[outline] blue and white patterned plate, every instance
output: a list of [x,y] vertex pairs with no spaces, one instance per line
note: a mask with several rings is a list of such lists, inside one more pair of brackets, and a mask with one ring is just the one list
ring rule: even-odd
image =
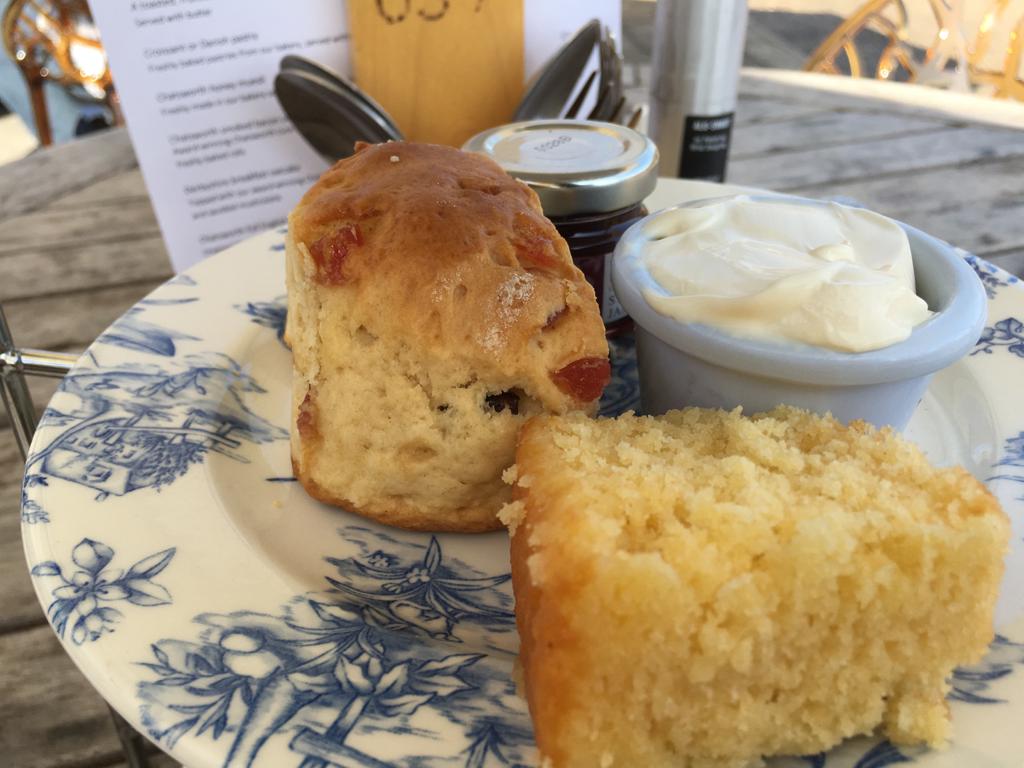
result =
[[[22,504],[24,543],[37,594],[66,650],[104,697],[140,730],[188,766],[382,766],[483,768],[535,765],[530,720],[512,680],[516,647],[505,533],[476,536],[410,533],[382,527],[311,500],[291,476],[287,430],[291,359],[283,344],[283,232],[256,237],[199,265],[153,292],[99,337],[64,381],[42,418],[26,467]],[[771,765],[875,768],[907,761],[929,766],[1021,766],[1024,753],[1024,426],[1024,291],[1009,274],[972,258],[990,297],[990,324],[972,355],[936,377],[908,432],[940,463],[960,462],[988,483],[1014,519],[1013,548],[998,609],[996,641],[984,663],[955,673],[951,700],[956,737],[951,750],[932,753],[862,738],[827,754],[777,760]],[[615,381],[605,397],[608,413],[635,406],[637,387],[631,347],[623,342],[615,347]],[[665,182],[648,203],[653,208],[724,191],[700,182]]]

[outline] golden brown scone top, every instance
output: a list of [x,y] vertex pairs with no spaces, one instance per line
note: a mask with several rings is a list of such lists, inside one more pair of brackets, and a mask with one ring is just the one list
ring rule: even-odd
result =
[[368,310],[359,322],[371,333],[397,334],[462,369],[464,364],[506,387],[522,387],[552,410],[563,411],[596,400],[608,379],[607,344],[593,290],[571,260],[567,245],[543,214],[536,195],[488,158],[439,145],[393,142],[378,145],[358,144],[356,154],[333,165],[305,195],[290,217],[291,232],[307,260],[306,275],[323,289],[352,292],[352,306]]

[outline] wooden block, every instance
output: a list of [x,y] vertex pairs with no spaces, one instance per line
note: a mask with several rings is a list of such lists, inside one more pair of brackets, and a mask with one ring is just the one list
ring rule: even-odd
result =
[[375,2],[364,1],[347,3],[353,49],[353,70],[356,82],[388,111],[408,139],[460,146],[465,140],[481,130],[509,121],[523,92],[524,67],[523,58],[524,37],[523,0],[386,0]]

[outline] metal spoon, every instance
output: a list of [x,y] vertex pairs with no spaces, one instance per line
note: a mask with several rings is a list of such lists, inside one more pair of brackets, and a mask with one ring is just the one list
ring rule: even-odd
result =
[[283,109],[299,132],[319,153],[332,162],[353,154],[356,141],[378,143],[401,138],[377,115],[369,111],[364,103],[333,83],[307,71],[295,68],[279,72],[274,81],[275,93]]
[[382,106],[352,82],[326,67],[310,59],[294,55],[287,55],[282,58],[279,66],[281,71],[302,71],[320,78],[328,82],[355,100],[362,103],[370,117],[383,124],[392,134],[393,140],[399,140],[402,136],[401,130]]

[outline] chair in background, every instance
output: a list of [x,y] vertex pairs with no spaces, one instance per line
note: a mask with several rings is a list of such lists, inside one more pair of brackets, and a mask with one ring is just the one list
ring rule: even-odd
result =
[[52,144],[52,133],[44,93],[44,82],[49,81],[71,88],[80,88],[92,98],[107,105],[118,125],[123,122],[112,83],[108,62],[90,13],[86,0],[10,0],[4,12],[0,28],[6,52],[17,64],[26,82],[30,96],[37,133],[41,145]]
[[1024,40],[1024,15],[1009,30],[1007,49],[1000,69],[986,64],[993,49],[997,30],[1007,29],[1015,0],[989,0],[989,5],[973,35],[967,33],[963,19],[964,0],[921,0],[917,5],[928,7],[936,28],[933,41],[923,50],[912,45],[908,39],[908,11],[904,0],[869,0],[859,7],[830,34],[806,60],[803,70],[836,74],[848,73],[852,77],[869,76],[864,61],[865,33],[874,32],[883,39],[883,47],[875,62],[873,76],[878,79],[906,81],[938,86],[962,91],[977,90],[996,97],[1024,100],[1024,82],[1020,73]]
[[994,41],[994,32],[1006,18],[1013,0],[996,0],[990,7],[979,26],[972,48],[970,60],[970,76],[977,85],[990,87],[992,95],[1024,101],[1024,79],[1021,74],[1022,56],[1024,56],[1024,14],[1017,20],[1015,26],[1010,31],[1002,70],[985,68],[984,62]]

